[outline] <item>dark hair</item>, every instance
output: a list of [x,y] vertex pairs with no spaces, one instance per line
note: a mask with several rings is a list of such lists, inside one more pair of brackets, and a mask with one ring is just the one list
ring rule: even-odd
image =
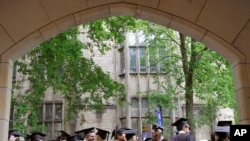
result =
[[116,131],[116,136],[120,135],[118,136],[121,136],[123,133],[124,129],[120,129]]

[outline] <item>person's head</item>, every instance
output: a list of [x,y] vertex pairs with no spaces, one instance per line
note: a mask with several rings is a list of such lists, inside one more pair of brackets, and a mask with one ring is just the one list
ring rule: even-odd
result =
[[151,136],[153,141],[160,140],[162,139],[163,129],[163,127],[156,124],[153,124],[151,131]]
[[189,124],[184,124],[182,127],[182,131],[186,132],[184,133],[189,133],[190,132],[190,128]]
[[214,132],[215,140],[216,141],[227,141],[230,137],[230,126],[216,126],[215,129],[215,134]]
[[181,118],[179,119],[172,124],[172,126],[176,126],[177,130],[179,131],[183,131],[187,133],[191,132],[190,131],[190,127],[188,123],[186,118]]
[[86,141],[95,141],[96,137],[96,136],[95,132],[90,132],[86,134],[85,137]]
[[44,141],[44,137],[47,135],[40,132],[33,132],[30,137],[30,140],[33,141]]
[[77,131],[75,132],[77,136],[78,140],[82,140],[85,139],[87,141],[94,141],[96,137],[95,128],[94,127],[90,127],[92,128],[83,129],[79,131]]
[[153,129],[151,129],[151,136],[152,140],[155,140],[157,137],[156,131]]
[[127,141],[126,136],[125,132],[124,134],[124,129],[120,129],[116,131],[116,136],[118,141]]
[[18,140],[19,140],[19,138],[23,135],[17,130],[11,130],[9,131],[8,140],[10,141],[15,140],[13,141]]
[[123,134],[124,132],[125,134],[125,136],[128,141],[137,141],[138,139],[137,135],[136,134],[136,130],[128,128],[123,128],[124,130]]
[[8,141],[15,141],[16,139],[16,137],[12,135],[11,134],[8,138]]
[[57,141],[67,141],[67,138],[71,137],[70,136],[68,133],[62,130],[60,131],[61,135],[59,137],[58,135]]
[[108,139],[109,137],[110,132],[106,130],[98,128],[96,128],[97,130],[96,137],[97,141],[100,141]]

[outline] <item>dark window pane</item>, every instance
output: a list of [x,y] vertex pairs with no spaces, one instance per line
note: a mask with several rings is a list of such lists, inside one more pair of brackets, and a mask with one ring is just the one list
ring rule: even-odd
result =
[[55,104],[55,120],[62,120],[62,104],[60,103],[61,104],[57,104],[59,103]]
[[138,103],[138,99],[136,98],[132,98],[131,103],[131,116],[139,116],[139,112]]
[[121,127],[126,127],[126,118],[122,118],[121,121]]
[[138,129],[139,127],[139,119],[137,118],[132,118],[131,121],[132,125],[132,129]]
[[47,135],[46,136],[47,140],[52,140],[53,139],[52,132],[52,123],[46,123],[45,125],[47,128]]
[[17,66],[14,62],[13,70],[12,81],[16,81],[17,70]]
[[157,60],[158,56],[156,54],[156,50],[157,52],[156,48],[151,48],[153,47],[149,48],[149,58],[150,68],[150,72],[156,72],[157,70]]
[[146,112],[147,112],[148,102],[147,98],[142,98],[141,105],[141,112],[142,116],[145,116]]
[[127,104],[125,100],[124,100],[122,105],[121,112],[121,117],[126,117],[127,113],[127,111],[126,104]]
[[45,107],[46,105],[45,112],[45,120],[48,121],[52,121],[53,109],[53,105],[51,104],[46,104]]
[[130,48],[130,71],[133,72],[137,72],[136,65],[137,65],[136,62],[136,48]]
[[125,73],[125,55],[124,51],[120,53],[120,73],[123,74]]
[[140,71],[142,72],[146,72],[146,71],[147,57],[145,52],[145,48],[144,47],[140,47],[139,49],[140,55]]
[[166,52],[165,48],[159,48],[159,60],[160,64],[159,62],[160,66],[160,71],[165,71],[165,67],[164,62],[166,61],[165,56],[166,56]]

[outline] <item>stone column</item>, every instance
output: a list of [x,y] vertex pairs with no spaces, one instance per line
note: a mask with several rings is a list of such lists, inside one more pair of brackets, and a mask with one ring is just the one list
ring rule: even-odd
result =
[[238,112],[239,120],[240,124],[250,124],[250,86],[250,64],[244,63],[240,63],[234,66],[233,65],[233,70],[235,86],[236,99]]
[[11,92],[12,82],[11,84],[12,76],[12,62],[10,61],[8,62],[0,62],[0,128],[0,140],[3,141],[7,140],[8,137],[9,125],[10,105],[11,99]]

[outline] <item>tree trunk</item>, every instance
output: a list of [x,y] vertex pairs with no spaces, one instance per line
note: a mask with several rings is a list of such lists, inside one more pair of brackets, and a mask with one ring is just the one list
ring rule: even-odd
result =
[[192,135],[196,136],[195,135],[195,120],[191,120],[189,119],[194,119],[194,117],[193,110],[194,112],[193,105],[194,104],[193,97],[193,76],[194,64],[193,66],[196,56],[195,58],[196,53],[191,51],[191,53],[190,60],[188,60],[187,48],[186,47],[185,40],[185,36],[181,33],[179,33],[180,37],[180,47],[182,58],[182,62],[183,70],[185,78],[185,90],[186,108],[186,116],[188,119],[188,121],[192,130]]

